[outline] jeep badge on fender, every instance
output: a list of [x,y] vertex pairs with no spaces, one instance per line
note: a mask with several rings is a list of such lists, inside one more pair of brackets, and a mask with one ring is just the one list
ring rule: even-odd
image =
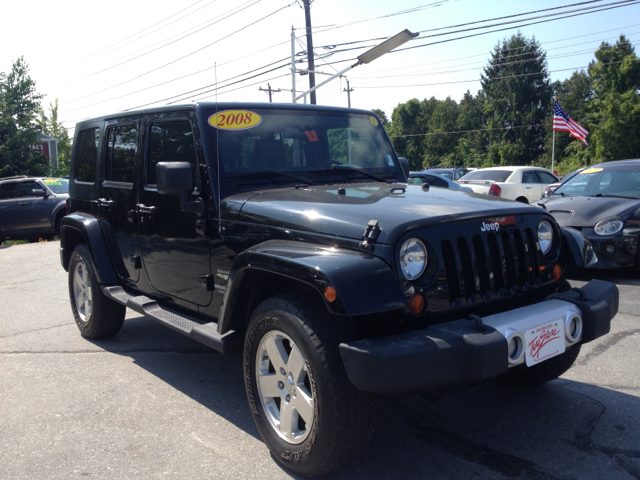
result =
[[68,212],[61,225],[60,259],[67,274],[72,313],[82,336],[92,339],[114,336],[122,329],[127,307],[222,353],[240,352],[249,410],[264,441],[276,460],[296,475],[321,476],[339,468],[364,449],[374,430],[375,395],[379,393],[418,393],[434,399],[496,378],[508,384],[531,385],[555,380],[573,364],[582,345],[608,333],[618,305],[618,290],[613,284],[595,280],[573,291],[563,275],[566,265],[586,266],[596,261],[592,247],[580,231],[561,228],[547,211],[521,203],[455,190],[407,184],[408,163],[397,156],[378,117],[370,111],[309,105],[260,103],[197,103],[119,113],[83,121],[76,125],[72,152]]

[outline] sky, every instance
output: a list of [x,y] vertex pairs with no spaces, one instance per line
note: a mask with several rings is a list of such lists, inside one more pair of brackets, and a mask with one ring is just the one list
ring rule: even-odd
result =
[[[58,98],[59,118],[70,131],[78,120],[138,108],[203,101],[235,101],[268,102],[268,94],[259,88],[282,90],[273,94],[274,102],[292,102],[291,33],[294,28],[296,59],[301,59],[306,52],[305,16],[302,1],[278,0],[113,0],[98,3],[76,0],[18,2],[5,0],[2,5],[3,27],[0,31],[0,72],[8,73],[14,61],[23,55],[45,107]],[[400,0],[385,2],[378,0],[314,0],[311,6],[316,71],[331,75],[353,64],[355,57],[405,28],[421,36],[399,48],[418,47],[387,54],[367,65],[360,65],[316,91],[318,105],[348,106],[347,79],[351,90],[351,107],[383,110],[389,118],[397,105],[413,98],[452,98],[459,101],[468,89],[474,94],[480,89],[479,76],[497,42],[519,31],[528,38],[535,37],[547,53],[551,80],[562,80],[588,65],[601,41],[614,42],[622,32],[636,45],[640,39],[640,1],[611,0],[536,0]],[[535,18],[560,12],[590,13],[527,26],[522,24],[558,17]],[[574,6],[464,26],[458,25],[565,6]],[[308,76],[295,75],[298,94],[309,88]],[[521,22],[486,27],[515,19]],[[329,77],[317,74],[316,84]],[[595,6],[601,11],[579,10]],[[471,38],[453,39],[478,33]],[[296,68],[307,68],[306,61]]]

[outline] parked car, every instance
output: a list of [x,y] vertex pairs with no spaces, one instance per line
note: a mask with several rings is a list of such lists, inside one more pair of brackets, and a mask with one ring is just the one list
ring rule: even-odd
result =
[[590,268],[640,267],[639,243],[640,239],[640,160],[631,160],[602,163],[584,169],[553,192],[550,197],[537,203],[551,213],[562,227],[570,227],[581,231],[592,243],[599,261]]
[[507,166],[486,168],[468,173],[458,181],[461,185],[468,186],[476,193],[515,200],[524,203],[530,203],[539,200],[545,187],[550,183],[557,182],[558,178],[546,169],[539,167],[530,167]]
[[245,387],[252,417],[273,458],[298,475],[320,476],[338,468],[363,450],[375,427],[375,393],[420,393],[436,398],[497,377],[510,384],[536,385],[557,378],[573,364],[582,345],[608,332],[618,304],[618,289],[611,283],[595,280],[574,292],[564,277],[565,265],[587,265],[592,261],[590,245],[578,231],[560,229],[551,215],[542,209],[494,198],[407,184],[408,162],[400,161],[374,112],[313,105],[211,102],[123,112],[77,123],[71,161],[69,213],[62,221],[60,260],[67,273],[72,314],[82,335],[90,339],[113,336],[122,328],[127,307],[222,353],[242,352]]
[[543,199],[549,197],[553,191],[555,191],[559,186],[568,181],[576,175],[587,167],[582,167],[575,170],[563,177],[557,182],[548,185],[544,190],[541,198]]
[[429,167],[422,170],[424,172],[434,173],[453,181],[456,181],[468,173],[470,171],[464,167],[457,167],[453,166],[451,167]]
[[0,178],[0,242],[7,237],[14,239],[26,239],[30,241],[37,241],[41,238],[52,239],[53,235],[59,233],[61,221],[66,212],[65,205],[68,197],[69,181],[61,178],[32,178],[25,176],[14,176],[16,177]]
[[455,190],[459,190],[471,192],[471,188],[462,186],[455,182],[437,174],[427,173],[423,171],[421,172],[410,172],[408,178],[408,182],[412,184],[420,185],[428,184],[430,186],[444,188],[449,188]]

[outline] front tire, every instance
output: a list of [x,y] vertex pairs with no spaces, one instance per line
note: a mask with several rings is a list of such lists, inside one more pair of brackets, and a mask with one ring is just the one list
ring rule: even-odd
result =
[[366,444],[374,431],[375,411],[374,396],[357,390],[349,381],[338,348],[340,342],[356,339],[357,334],[348,323],[348,319],[338,319],[330,315],[321,301],[312,296],[299,293],[276,296],[263,302],[254,312],[247,328],[244,350],[245,385],[250,406],[256,425],[273,456],[289,470],[304,476],[321,476],[339,468],[357,455]]
[[98,339],[113,336],[121,330],[126,312],[126,307],[104,296],[101,291],[89,253],[85,246],[81,244],[76,247],[71,256],[68,272],[68,281],[71,306],[75,321],[82,335],[87,338]]

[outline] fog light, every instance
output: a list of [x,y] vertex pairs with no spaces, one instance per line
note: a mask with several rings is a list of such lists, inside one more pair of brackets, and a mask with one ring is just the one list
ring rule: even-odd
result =
[[508,344],[508,361],[510,365],[515,365],[521,362],[524,354],[524,339],[520,333],[511,329],[507,329],[505,333]]
[[575,315],[565,320],[565,337],[569,343],[574,343],[580,340],[582,332],[583,326],[581,316]]
[[562,275],[562,269],[559,264],[554,265],[553,274],[554,281],[559,281]]
[[410,301],[410,310],[414,315],[418,315],[423,312],[426,304],[426,301],[423,295],[419,293],[415,293],[412,297]]
[[604,251],[605,256],[612,256],[614,255],[616,251],[616,247],[612,244],[605,244],[603,248],[603,253]]

